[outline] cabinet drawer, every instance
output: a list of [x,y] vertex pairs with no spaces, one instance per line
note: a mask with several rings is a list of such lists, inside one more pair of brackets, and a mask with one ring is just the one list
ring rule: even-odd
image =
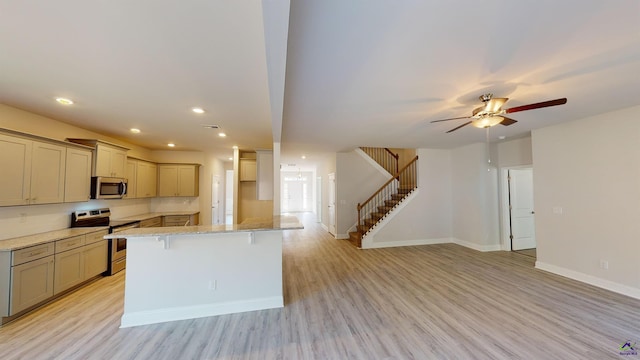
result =
[[87,234],[86,235],[85,244],[88,245],[99,241],[104,240],[103,237],[108,234],[108,230],[104,230]]
[[14,266],[45,257],[54,254],[55,247],[53,242],[43,244],[18,250],[12,252],[12,265]]
[[184,224],[191,225],[186,223],[190,221],[190,217],[189,215],[181,216],[176,215],[174,216],[164,216],[164,226],[184,226],[186,225]]
[[81,235],[57,241],[55,243],[55,252],[58,253],[73,249],[85,245],[85,235]]
[[142,228],[155,227],[162,227],[162,217],[156,217],[154,218],[148,219],[146,220],[142,220],[140,223],[140,227]]

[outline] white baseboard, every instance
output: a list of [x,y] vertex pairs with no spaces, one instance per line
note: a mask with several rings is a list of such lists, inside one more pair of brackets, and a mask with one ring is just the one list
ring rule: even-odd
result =
[[375,242],[364,244],[362,244],[362,249],[384,248],[393,247],[409,246],[428,245],[440,244],[447,243],[451,243],[451,238],[440,238],[438,239],[425,239],[407,240],[399,241]]
[[640,289],[617,283],[590,275],[557,266],[542,262],[536,260],[535,267],[538,269],[585,283],[604,289],[638,299],[640,299]]
[[500,251],[503,249],[502,248],[501,244],[496,244],[482,245],[462,240],[455,238],[451,238],[451,242],[477,251],[484,252],[496,251]]
[[321,225],[322,229],[326,231],[327,232],[329,231],[328,227],[323,223],[321,223]]
[[350,238],[349,234],[336,234],[336,239],[348,239]]
[[283,296],[270,297],[252,300],[210,304],[183,307],[169,308],[145,311],[126,313],[121,318],[121,328],[173,321],[214,316],[235,313],[284,307]]

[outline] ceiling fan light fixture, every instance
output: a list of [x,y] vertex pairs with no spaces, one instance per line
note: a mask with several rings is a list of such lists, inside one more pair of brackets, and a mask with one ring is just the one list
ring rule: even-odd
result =
[[493,116],[489,117],[483,117],[479,119],[475,120],[472,121],[472,125],[475,127],[480,128],[485,128],[494,126],[500,123],[504,120],[504,118],[500,116]]

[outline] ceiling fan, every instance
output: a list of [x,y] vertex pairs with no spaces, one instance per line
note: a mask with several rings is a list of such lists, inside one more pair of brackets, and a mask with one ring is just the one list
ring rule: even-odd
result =
[[525,105],[504,109],[501,108],[508,100],[508,98],[493,98],[493,94],[489,93],[480,96],[479,99],[485,104],[474,109],[471,116],[460,117],[445,119],[431,121],[431,123],[463,119],[471,119],[471,120],[446,132],[448,133],[452,132],[470,124],[479,128],[488,128],[500,124],[507,126],[517,122],[516,120],[503,116],[505,114],[553,106],[562,105],[566,103],[567,99],[563,98],[536,103]]

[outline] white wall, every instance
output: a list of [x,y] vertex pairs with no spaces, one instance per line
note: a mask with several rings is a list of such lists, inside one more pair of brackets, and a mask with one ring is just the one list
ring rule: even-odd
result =
[[336,158],[335,154],[330,154],[332,155],[326,157],[317,163],[316,172],[316,176],[321,177],[321,186],[322,184],[321,193],[321,203],[322,207],[321,216],[321,223],[324,229],[328,231],[329,221],[328,209],[329,199],[329,183],[328,174],[335,173],[336,169]]
[[361,247],[368,248],[415,245],[451,242],[452,220],[451,151],[447,150],[423,149],[418,149],[418,188],[411,200],[407,201],[405,206],[398,207],[387,223],[379,224],[381,228],[367,236]]
[[533,163],[531,137],[527,135],[527,137],[511,140],[501,142],[497,144],[497,163],[499,167],[505,167],[526,165],[530,165]]
[[357,223],[357,204],[365,201],[390,178],[382,174],[375,168],[369,164],[367,160],[354,151],[346,153],[337,153],[336,158],[336,229],[338,238],[348,238],[349,229]]
[[[534,169],[534,199],[536,206],[537,267],[640,298],[640,212],[640,107],[634,107],[537,130],[532,133]],[[601,261],[608,261],[608,270],[601,267]]]
[[487,160],[486,143],[477,143],[452,150],[452,233],[453,241],[462,245],[481,251],[500,250],[497,184],[497,170],[493,167],[488,167]]

